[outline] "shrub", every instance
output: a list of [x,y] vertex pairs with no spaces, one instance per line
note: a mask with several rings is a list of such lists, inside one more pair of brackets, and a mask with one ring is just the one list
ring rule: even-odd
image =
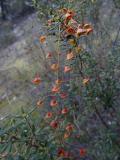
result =
[[54,33],[55,37],[56,51],[55,53],[51,52],[46,53],[46,59],[49,65],[45,67],[47,73],[43,73],[43,77],[39,75],[35,76],[32,82],[37,87],[43,86],[46,91],[41,92],[39,100],[36,102],[36,106],[29,112],[22,109],[22,115],[16,116],[5,122],[5,124],[0,131],[1,138],[0,142],[1,158],[6,159],[46,160],[67,159],[76,160],[81,159],[118,160],[119,158],[120,145],[119,140],[119,110],[118,106],[119,88],[118,72],[119,60],[118,49],[114,48],[115,56],[111,53],[106,56],[106,61],[101,67],[101,64],[89,50],[87,46],[82,45],[81,40],[88,37],[94,30],[92,24],[81,22],[78,21],[78,14],[72,9],[74,2],[69,1],[69,3],[61,4],[58,9],[53,11],[50,19],[49,19],[47,24],[48,28],[48,34],[39,36],[40,45],[47,45],[47,38]]

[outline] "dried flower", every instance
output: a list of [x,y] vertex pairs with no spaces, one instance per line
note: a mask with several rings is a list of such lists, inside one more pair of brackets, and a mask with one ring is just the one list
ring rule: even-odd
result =
[[66,107],[62,109],[61,114],[67,114],[69,110],[68,109],[67,107]]

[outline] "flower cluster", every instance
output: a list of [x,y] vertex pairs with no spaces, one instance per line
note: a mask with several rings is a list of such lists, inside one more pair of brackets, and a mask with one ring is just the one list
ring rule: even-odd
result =
[[[76,18],[76,14],[73,10],[65,8],[58,10],[59,16],[60,17],[56,19],[58,20],[52,19],[48,20],[48,26],[52,28],[54,25],[58,24],[57,27],[58,31],[57,35],[58,37],[57,46],[58,50],[56,55],[57,59],[53,64],[52,61],[54,58],[53,54],[51,51],[47,53],[46,54],[46,59],[52,62],[50,69],[51,71],[55,76],[53,78],[49,96],[45,96],[51,98],[47,101],[47,99],[43,97],[42,100],[38,100],[37,105],[39,107],[43,106],[45,100],[46,101],[49,102],[48,110],[49,111],[45,113],[45,123],[49,126],[53,133],[53,136],[56,132],[58,134],[57,139],[59,146],[57,153],[56,153],[58,157],[69,158],[74,157],[74,153],[70,151],[70,146],[69,148],[67,144],[66,146],[66,141],[70,142],[69,141],[70,138],[76,137],[77,131],[79,127],[75,124],[75,119],[77,119],[77,114],[75,114],[75,110],[74,105],[76,104],[75,101],[75,97],[76,95],[73,96],[71,92],[69,92],[71,86],[70,83],[71,80],[70,75],[74,74],[74,65],[70,64],[77,59],[77,55],[82,51],[82,49],[79,44],[79,40],[81,36],[86,36],[90,34],[93,30],[92,26],[90,24],[86,23],[87,24],[82,24],[78,23],[75,19]],[[67,41],[68,42],[68,46],[66,47],[71,48],[64,54],[63,55],[60,46],[63,39]],[[87,154],[86,148],[78,148],[79,152],[79,156],[82,157],[86,156]],[[40,76],[36,76],[33,80],[33,84],[38,85],[42,83],[41,77]],[[84,77],[82,74],[83,80],[83,85],[87,85],[89,83],[90,79],[89,77]],[[47,39],[47,36],[42,35],[39,39],[41,44],[45,43]],[[70,144],[74,146],[73,142]],[[64,59],[65,63],[62,63]],[[72,96],[72,102],[71,99],[71,94]],[[77,77],[73,77],[73,79],[75,78]]]

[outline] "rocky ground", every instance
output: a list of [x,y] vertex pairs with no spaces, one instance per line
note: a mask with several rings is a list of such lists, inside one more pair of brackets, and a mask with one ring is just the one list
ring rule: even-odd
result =
[[33,86],[31,82],[31,81],[34,76],[36,72],[39,72],[40,66],[40,57],[43,53],[43,51],[41,47],[39,41],[37,41],[37,37],[38,38],[40,34],[44,34],[44,30],[37,18],[36,14],[32,14],[24,18],[21,22],[17,22],[17,24],[14,24],[12,32],[12,36],[14,36],[15,42],[8,46],[8,47],[0,49],[0,119],[2,119],[7,115],[10,113],[18,111],[20,107],[27,107],[31,106],[33,102],[32,99],[32,90],[34,90]]

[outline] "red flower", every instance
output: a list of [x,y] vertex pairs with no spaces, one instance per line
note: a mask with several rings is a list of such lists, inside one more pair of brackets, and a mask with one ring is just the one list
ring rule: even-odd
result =
[[59,93],[60,89],[61,88],[57,85],[55,85],[54,87],[53,85],[52,92],[55,93]]
[[67,151],[66,151],[62,148],[61,147],[58,151],[58,157],[68,158],[71,157],[71,153]]
[[61,114],[67,114],[68,112],[68,107],[67,109],[66,107],[62,109]]
[[61,147],[58,151],[58,156],[60,157],[64,157],[65,155],[65,150],[62,148]]
[[53,112],[47,112],[45,118],[51,118],[53,114],[51,113]]
[[70,72],[72,70],[69,66],[65,66],[64,69],[64,73]]
[[58,103],[56,100],[51,100],[50,105],[50,106],[55,107],[59,104]]
[[53,120],[50,124],[51,127],[55,129],[58,127],[58,122]]
[[80,154],[81,157],[87,156],[86,155],[87,152],[85,148],[82,148],[79,150]]
[[73,131],[74,127],[72,124],[69,124],[66,126],[66,130],[69,132]]
[[41,82],[41,78],[37,76],[38,77],[35,77],[32,81],[33,84],[39,85]]

